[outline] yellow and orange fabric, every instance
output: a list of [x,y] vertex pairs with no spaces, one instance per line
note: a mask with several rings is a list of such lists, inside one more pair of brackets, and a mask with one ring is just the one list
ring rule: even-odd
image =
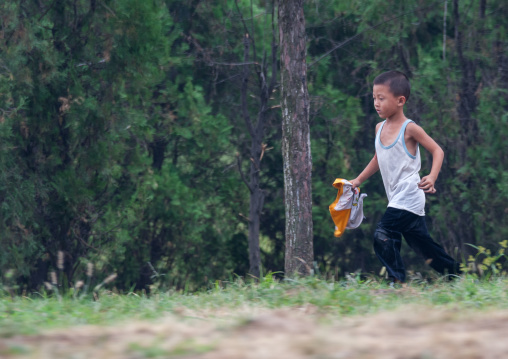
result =
[[338,178],[334,181],[333,185],[338,191],[336,199],[329,207],[330,212],[335,226],[334,236],[339,237],[343,235],[346,229],[357,228],[361,223],[364,217],[363,214],[363,199],[368,195],[364,194],[360,195],[360,188],[353,189],[351,183],[344,179]]

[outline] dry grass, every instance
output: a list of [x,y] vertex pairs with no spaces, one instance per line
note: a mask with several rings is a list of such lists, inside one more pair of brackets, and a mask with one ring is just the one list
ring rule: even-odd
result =
[[[191,358],[214,359],[265,358],[346,358],[371,359],[472,358],[508,358],[508,344],[505,339],[508,334],[508,311],[464,312],[457,310],[408,305],[396,310],[370,315],[331,319],[307,307],[275,309],[269,309],[247,307],[228,311],[207,311],[199,312],[182,310],[181,315],[169,315],[156,322],[135,322],[119,326],[85,326],[53,331],[33,336],[18,336],[0,340],[0,352],[4,354],[3,358],[108,358],[112,359],[157,358]],[[12,352],[12,348],[18,348],[21,352]]]

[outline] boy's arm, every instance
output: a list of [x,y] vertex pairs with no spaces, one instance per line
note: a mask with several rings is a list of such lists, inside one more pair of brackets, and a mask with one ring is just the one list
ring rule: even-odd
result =
[[371,161],[369,163],[357,178],[355,178],[355,179],[348,181],[352,183],[353,187],[354,188],[358,187],[366,180],[374,174],[379,170],[379,166],[377,158],[377,154],[375,154]]
[[443,161],[444,157],[444,153],[440,146],[419,126],[413,123],[409,124],[406,129],[411,137],[418,143],[422,145],[427,151],[431,153],[432,157],[432,166],[430,174],[422,178],[419,184],[419,188],[423,189],[425,193],[435,193],[436,191],[434,186],[439,174]]

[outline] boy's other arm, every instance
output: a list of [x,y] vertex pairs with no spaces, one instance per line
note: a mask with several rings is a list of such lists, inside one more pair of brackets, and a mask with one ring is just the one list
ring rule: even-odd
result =
[[354,188],[358,187],[366,180],[374,174],[379,170],[379,166],[377,158],[377,154],[375,154],[371,161],[369,163],[357,178],[355,178],[355,179],[348,181],[352,183],[353,187]]
[[439,174],[443,161],[444,157],[444,153],[440,146],[419,126],[413,123],[408,125],[406,131],[409,131],[409,135],[418,143],[422,145],[427,151],[431,153],[432,157],[432,165],[431,169],[430,174],[422,178],[419,184],[419,188],[423,189],[425,193],[436,193],[436,190],[434,186]]

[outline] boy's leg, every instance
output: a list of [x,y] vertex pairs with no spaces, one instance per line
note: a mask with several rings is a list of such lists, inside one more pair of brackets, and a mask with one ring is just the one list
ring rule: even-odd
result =
[[375,253],[387,270],[389,276],[402,282],[405,282],[405,268],[400,254],[401,242],[401,235],[399,230],[398,232],[398,225],[400,217],[402,211],[400,210],[389,207],[380,221],[374,234],[374,247]]
[[415,216],[411,226],[403,230],[402,232],[409,246],[418,253],[423,256],[430,266],[441,274],[461,274],[460,264],[445,252],[444,248],[435,242],[433,240],[428,232],[425,221],[425,217],[415,215],[410,213]]

